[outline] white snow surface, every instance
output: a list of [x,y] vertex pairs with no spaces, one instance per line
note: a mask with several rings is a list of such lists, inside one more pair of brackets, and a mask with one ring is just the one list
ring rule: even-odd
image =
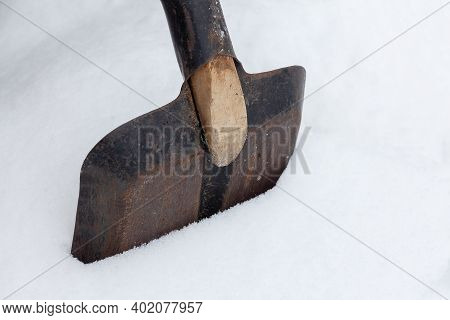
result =
[[[55,299],[285,299],[441,299],[441,295],[450,297],[450,40],[450,5],[433,15],[332,82],[328,82],[444,4],[444,0],[281,0],[221,0],[236,53],[248,72],[261,72],[291,65],[303,65],[307,71],[306,95],[314,93],[305,100],[302,128],[312,127],[303,150],[312,174],[302,172],[298,156],[292,161],[275,188],[264,195],[138,248],[93,264],[85,265],[69,256],[77,205],[80,167],[87,153],[102,137],[121,124],[157,108],[0,3],[0,297]],[[52,0],[1,0],[160,106],[172,101],[178,94],[182,81],[160,1]]]

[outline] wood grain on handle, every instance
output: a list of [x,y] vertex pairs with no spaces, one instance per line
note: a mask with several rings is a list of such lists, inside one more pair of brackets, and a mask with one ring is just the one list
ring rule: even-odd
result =
[[212,160],[215,165],[221,167],[228,165],[238,156],[246,140],[247,134],[247,112],[243,92],[237,71],[232,57],[219,55],[212,60],[198,69],[191,77],[189,82],[196,107],[205,136],[209,151],[212,157]]

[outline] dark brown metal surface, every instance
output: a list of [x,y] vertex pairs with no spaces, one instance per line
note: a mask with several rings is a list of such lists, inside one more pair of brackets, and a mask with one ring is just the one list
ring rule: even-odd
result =
[[177,99],[162,108],[141,116],[117,128],[102,139],[89,153],[82,166],[80,177],[80,191],[72,249],[72,254],[82,262],[87,263],[102,259],[135,247],[252,198],[272,188],[286,167],[293,152],[300,124],[305,80],[305,69],[295,66],[258,74],[247,74],[236,59],[236,64],[246,102],[248,121],[248,137],[243,149],[237,159],[226,167],[214,167],[203,141],[202,132],[187,80],[192,71],[206,63],[217,54],[225,54],[235,58],[218,0],[162,0],[169,22],[179,63],[186,80]]
[[[247,105],[249,128],[248,138],[243,150],[237,159],[227,167],[220,168],[213,166],[201,140],[201,128],[197,118],[189,87],[185,83],[178,98],[167,106],[137,118],[123,125],[109,134],[94,147],[83,164],[80,177],[80,194],[72,250],[74,256],[86,263],[98,260],[124,251],[157,238],[171,231],[175,230],[256,196],[272,188],[285,168],[294,148],[300,123],[305,71],[300,67],[292,67],[255,75],[246,74],[240,66],[238,68]],[[179,129],[180,136],[184,135],[190,139],[187,144],[192,147],[185,149],[186,142],[176,137],[161,137],[162,145],[144,146],[139,136],[148,128],[160,128],[162,132],[167,125]],[[157,160],[157,167],[150,172],[140,167],[142,152]],[[181,168],[191,166],[192,170],[182,175],[186,171]],[[271,161],[274,156],[278,161]],[[276,132],[272,137],[271,130]]]
[[220,4],[218,0],[161,0],[167,19],[178,63],[181,71],[185,79],[189,78],[195,70],[219,54],[230,56],[236,58]]

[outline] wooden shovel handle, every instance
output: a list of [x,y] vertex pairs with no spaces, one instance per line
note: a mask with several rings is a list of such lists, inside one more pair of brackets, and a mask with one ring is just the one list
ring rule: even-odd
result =
[[239,77],[232,57],[219,55],[212,60],[195,71],[189,80],[190,87],[193,95],[195,104],[205,136],[208,147],[214,164],[220,167],[230,164],[239,154],[242,149],[247,137],[247,113],[245,101]]
[[220,167],[228,165],[238,156],[245,143],[247,135],[247,111],[240,81],[234,61],[235,56],[220,4],[218,0],[161,0],[166,14],[178,62],[184,77],[189,83],[213,164]]
[[173,43],[179,66],[183,75],[186,80],[191,76],[194,71],[218,55],[226,55],[236,58],[220,4],[218,0],[161,0],[167,19],[172,38]]

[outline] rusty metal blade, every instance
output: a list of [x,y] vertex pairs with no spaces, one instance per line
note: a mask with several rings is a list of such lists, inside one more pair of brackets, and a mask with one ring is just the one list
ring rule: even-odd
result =
[[305,72],[303,68],[295,66],[253,75],[245,73],[241,65],[237,62],[238,71],[246,101],[249,128],[247,140],[242,151],[236,160],[228,166],[220,168],[213,165],[202,139],[202,133],[189,87],[185,82],[177,99],[162,108],[139,117],[117,128],[102,139],[89,153],[82,166],[80,178],[80,191],[72,249],[72,254],[82,262],[87,263],[102,259],[135,247],[252,198],[272,188],[286,167],[294,149],[301,118],[301,109],[304,91]]

